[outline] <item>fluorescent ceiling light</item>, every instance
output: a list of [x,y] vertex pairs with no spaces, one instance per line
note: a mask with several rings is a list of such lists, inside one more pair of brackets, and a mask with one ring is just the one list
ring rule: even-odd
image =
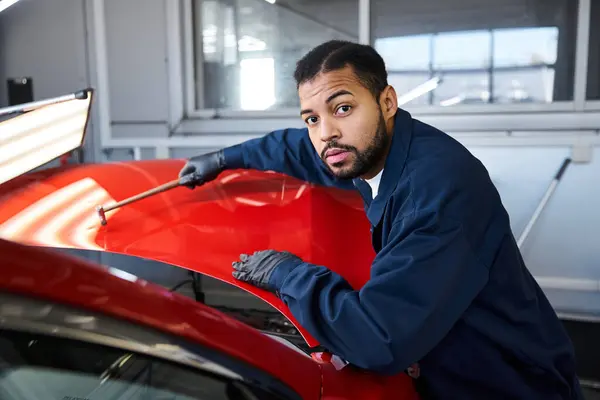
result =
[[435,77],[418,86],[403,95],[398,97],[398,104],[403,105],[421,96],[430,92],[438,87],[442,80],[440,77]]
[[275,4],[276,2],[276,0],[264,0],[267,2],[271,4]]
[[444,107],[452,106],[455,105],[459,104],[464,101],[464,96],[458,95],[451,98],[444,100],[440,101],[440,105]]
[[20,0],[0,0],[0,12],[4,11],[4,10],[18,2]]

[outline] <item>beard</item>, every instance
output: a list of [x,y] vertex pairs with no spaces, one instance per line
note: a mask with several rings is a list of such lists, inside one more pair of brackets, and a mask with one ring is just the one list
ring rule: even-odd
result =
[[[375,134],[365,150],[361,151],[352,146],[337,143],[336,141],[329,142],[322,151],[320,156],[334,176],[341,179],[354,179],[366,174],[376,166],[384,155],[392,138],[387,135],[385,120],[380,109],[379,120]],[[336,163],[330,165],[327,161],[325,155],[327,151],[332,148],[348,151],[354,155],[354,159],[348,166],[344,166],[346,160]]]

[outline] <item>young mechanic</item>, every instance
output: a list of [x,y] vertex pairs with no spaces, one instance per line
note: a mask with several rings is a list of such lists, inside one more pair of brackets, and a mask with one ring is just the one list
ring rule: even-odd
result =
[[409,113],[398,108],[396,90],[388,84],[385,62],[372,47],[341,41],[329,41],[313,49],[298,62],[295,74],[305,128],[277,130],[266,135],[213,153],[190,158],[179,176],[191,175],[190,188],[212,180],[223,170],[243,168],[276,171],[314,183],[358,190],[364,199],[365,210],[372,227],[372,241],[377,254],[371,268],[371,278],[361,290],[353,290],[344,279],[324,266],[311,264],[290,253],[266,249],[251,255],[241,255],[232,274],[238,279],[276,293],[287,304],[295,318],[326,348],[358,367],[384,374],[398,374],[418,361],[421,375],[414,382],[423,399],[582,399],[572,345],[555,312],[524,263],[512,233],[507,213],[485,167],[461,145],[443,132],[412,118]]

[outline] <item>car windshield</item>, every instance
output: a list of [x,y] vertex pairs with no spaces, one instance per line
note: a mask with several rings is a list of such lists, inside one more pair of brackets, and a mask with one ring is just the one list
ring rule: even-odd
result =
[[227,400],[239,399],[244,400],[273,399],[278,398],[261,390],[224,376],[188,367],[161,359],[113,347],[67,338],[62,338],[41,334],[3,329],[0,333],[0,398],[4,400],[37,400],[42,399],[87,400]]
[[256,296],[244,290],[206,275],[190,271],[164,263],[139,258],[132,256],[88,250],[70,249],[57,249],[72,255],[92,261],[108,267],[111,273],[124,279],[131,280],[141,279],[156,284],[207,305],[228,315],[262,332],[268,336],[304,354],[325,350],[319,347],[313,348],[308,346],[303,338],[295,327],[286,316],[263,300]]

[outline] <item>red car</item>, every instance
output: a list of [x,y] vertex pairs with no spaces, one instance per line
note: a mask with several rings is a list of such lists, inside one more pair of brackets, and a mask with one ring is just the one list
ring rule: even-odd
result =
[[[359,196],[353,192],[315,186],[280,174],[254,171],[228,171],[211,183],[193,190],[179,187],[107,212],[107,225],[101,225],[96,205],[108,205],[174,179],[183,164],[183,160],[158,160],[104,164],[70,165],[23,174],[0,184],[0,250],[2,257],[0,277],[0,357],[3,373],[0,379],[0,399],[109,399],[113,398],[198,399],[417,399],[412,380],[405,372],[396,376],[380,376],[354,367],[318,348],[319,343],[298,324],[287,308],[275,295],[233,279],[231,263],[241,254],[269,248],[290,251],[311,262],[323,264],[341,274],[357,289],[366,282],[374,255],[369,239],[369,227]],[[299,335],[293,338],[283,332],[258,329],[213,308],[113,268],[97,266],[47,247],[90,250],[123,254],[162,262],[221,280],[248,292],[272,305]]]

